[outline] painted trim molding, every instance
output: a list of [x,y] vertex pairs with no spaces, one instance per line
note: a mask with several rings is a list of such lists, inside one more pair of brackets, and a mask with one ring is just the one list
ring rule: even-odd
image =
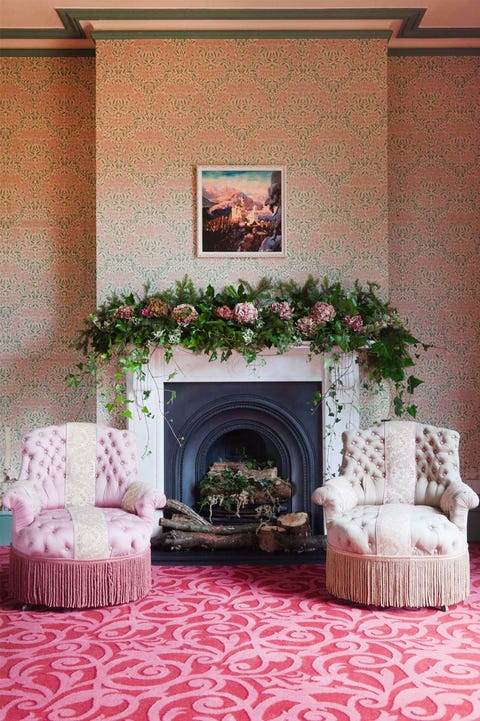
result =
[[[64,28],[5,28],[0,30],[0,37],[7,39],[40,39],[85,40],[87,36],[81,22],[119,20],[130,21],[154,20],[159,21],[191,20],[196,21],[249,21],[272,20],[272,11],[268,9],[188,9],[62,8],[56,10]],[[426,12],[426,8],[371,8],[306,9],[276,9],[275,20],[293,21],[336,20],[343,21],[396,20],[402,23],[396,38],[433,40],[480,37],[480,28],[422,28],[420,24]],[[251,30],[245,31],[212,29],[208,30],[174,31],[146,30],[98,31],[91,34],[93,40],[101,39],[174,38],[325,38],[390,38],[392,34],[390,30],[344,30]],[[430,45],[424,48],[388,48],[388,55],[430,55],[434,54],[451,55],[480,55],[480,48],[441,47],[437,49]],[[50,49],[43,51],[37,49],[1,48],[0,55],[94,55],[96,50]]]
[[444,48],[440,47],[436,48],[435,47],[425,48],[408,47],[406,48],[388,48],[388,57],[403,56],[480,56],[480,48],[452,48],[448,47]]
[[96,40],[143,39],[263,39],[293,39],[297,38],[306,39],[310,38],[329,39],[378,39],[391,37],[391,31],[347,30],[272,30],[212,30],[189,30],[149,31],[145,30],[111,31],[93,31],[90,36]]
[[96,57],[96,48],[26,48],[5,48],[0,50],[0,57],[83,57]]

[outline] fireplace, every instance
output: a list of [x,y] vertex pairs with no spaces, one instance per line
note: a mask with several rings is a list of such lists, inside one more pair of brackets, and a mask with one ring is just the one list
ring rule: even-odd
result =
[[[358,424],[359,375],[355,357],[351,355],[311,356],[306,344],[289,349],[286,353],[263,352],[252,365],[236,352],[226,361],[209,361],[208,357],[179,348],[168,363],[161,348],[153,351],[144,380],[129,379],[129,396],[141,408],[143,391],[150,391],[149,405],[152,417],[134,411],[128,425],[139,438],[140,477],[165,492],[166,496],[193,506],[196,501],[196,485],[212,463],[243,445],[249,453],[260,455],[259,460],[272,461],[278,468],[279,476],[292,481],[292,495],[288,502],[288,510],[310,513],[314,533],[322,533],[322,519],[317,507],[312,508],[311,493],[326,477],[337,473],[341,457],[341,432]],[[329,429],[332,411],[328,404],[328,388],[332,374],[342,377],[340,401],[341,409],[337,422]],[[323,391],[323,402],[315,409],[314,397],[317,390]]]
[[311,507],[311,493],[321,482],[322,472],[321,445],[318,441],[322,434],[321,408],[314,405],[315,392],[321,390],[320,382],[264,382],[248,384],[240,382],[194,383],[166,383],[164,387],[165,399],[175,395],[174,404],[165,406],[164,453],[164,489],[167,496],[195,507],[199,502],[198,484],[216,461],[237,462],[244,458],[263,464],[269,463],[277,468],[279,477],[292,483],[292,493],[285,505],[284,512],[307,511],[311,517],[312,529],[315,533],[322,531],[321,518],[318,507]]

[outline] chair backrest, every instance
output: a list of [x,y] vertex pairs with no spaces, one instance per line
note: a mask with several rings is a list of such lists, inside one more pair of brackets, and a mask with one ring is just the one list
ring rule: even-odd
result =
[[89,503],[99,506],[119,507],[125,491],[131,483],[138,480],[136,438],[131,432],[91,423],[69,423],[35,429],[22,438],[22,457],[18,480],[31,480],[40,498],[43,508],[55,508],[70,504],[81,505]]
[[431,426],[411,421],[387,421],[366,429],[343,432],[343,459],[340,474],[354,478],[354,486],[360,503],[379,504],[394,502],[410,503],[439,506],[441,497],[445,489],[451,482],[460,480],[459,463],[459,433],[453,430]]

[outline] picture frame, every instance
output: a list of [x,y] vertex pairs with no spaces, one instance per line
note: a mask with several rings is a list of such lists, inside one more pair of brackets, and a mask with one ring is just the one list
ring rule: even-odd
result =
[[197,166],[197,257],[262,257],[271,258],[286,257],[285,217],[286,175],[284,166]]

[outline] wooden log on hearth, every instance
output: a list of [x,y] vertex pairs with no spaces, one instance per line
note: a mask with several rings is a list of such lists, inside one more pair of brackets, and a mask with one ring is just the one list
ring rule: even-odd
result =
[[321,535],[317,536],[311,535],[306,537],[304,536],[290,536],[284,533],[281,538],[282,549],[287,552],[305,552],[319,550],[326,550],[326,536]]
[[287,481],[283,481],[285,480],[278,478],[264,490],[261,488],[254,492],[253,497],[254,502],[261,503],[271,502],[273,497],[276,499],[281,498],[290,498],[292,494],[291,484]]
[[277,518],[277,525],[285,530],[289,536],[309,536],[311,533],[308,514],[304,512],[298,512],[296,513],[290,513],[282,515]]
[[197,532],[206,531],[211,532],[213,526],[206,526],[184,517],[175,514],[171,519],[167,518],[160,518],[160,525],[166,529],[171,529],[189,532]]
[[268,526],[259,530],[259,548],[264,551],[269,553],[278,552],[294,552],[298,553],[319,550],[325,550],[326,546],[326,540],[325,536],[289,536],[285,529],[275,526]]
[[281,536],[285,534],[285,530],[275,525],[264,524],[259,527],[258,534],[258,542],[259,548],[263,551],[270,553],[283,550],[282,540]]
[[163,518],[160,519],[160,524],[163,528],[189,532],[206,532],[219,535],[230,535],[242,532],[256,532],[258,528],[258,523],[244,523],[237,525],[213,525],[203,526],[193,521],[190,521],[179,516],[175,516],[171,519]]
[[275,552],[279,551],[294,552],[299,552],[315,550],[323,550],[325,547],[325,541],[323,537],[312,536],[310,527],[308,514],[303,512],[299,512],[281,515],[276,520],[276,524],[265,524],[259,528],[258,534],[259,538],[259,547],[266,552]]
[[168,499],[164,507],[165,510],[172,511],[179,515],[188,519],[192,522],[204,528],[209,528],[212,524],[202,516],[194,511],[192,508],[181,502],[174,499]]
[[257,479],[276,479],[278,476],[278,471],[276,467],[272,467],[263,469],[255,469],[249,468],[247,464],[243,462],[237,462],[233,461],[229,462],[225,462],[217,461],[212,464],[209,469],[209,472],[221,476],[227,469],[236,472],[240,472],[245,476]]
[[195,548],[218,549],[248,547],[256,547],[257,543],[257,537],[255,532],[240,532],[229,535],[223,535],[205,532],[187,532],[174,530],[170,532],[162,534],[156,539],[155,545],[174,550],[187,550]]

